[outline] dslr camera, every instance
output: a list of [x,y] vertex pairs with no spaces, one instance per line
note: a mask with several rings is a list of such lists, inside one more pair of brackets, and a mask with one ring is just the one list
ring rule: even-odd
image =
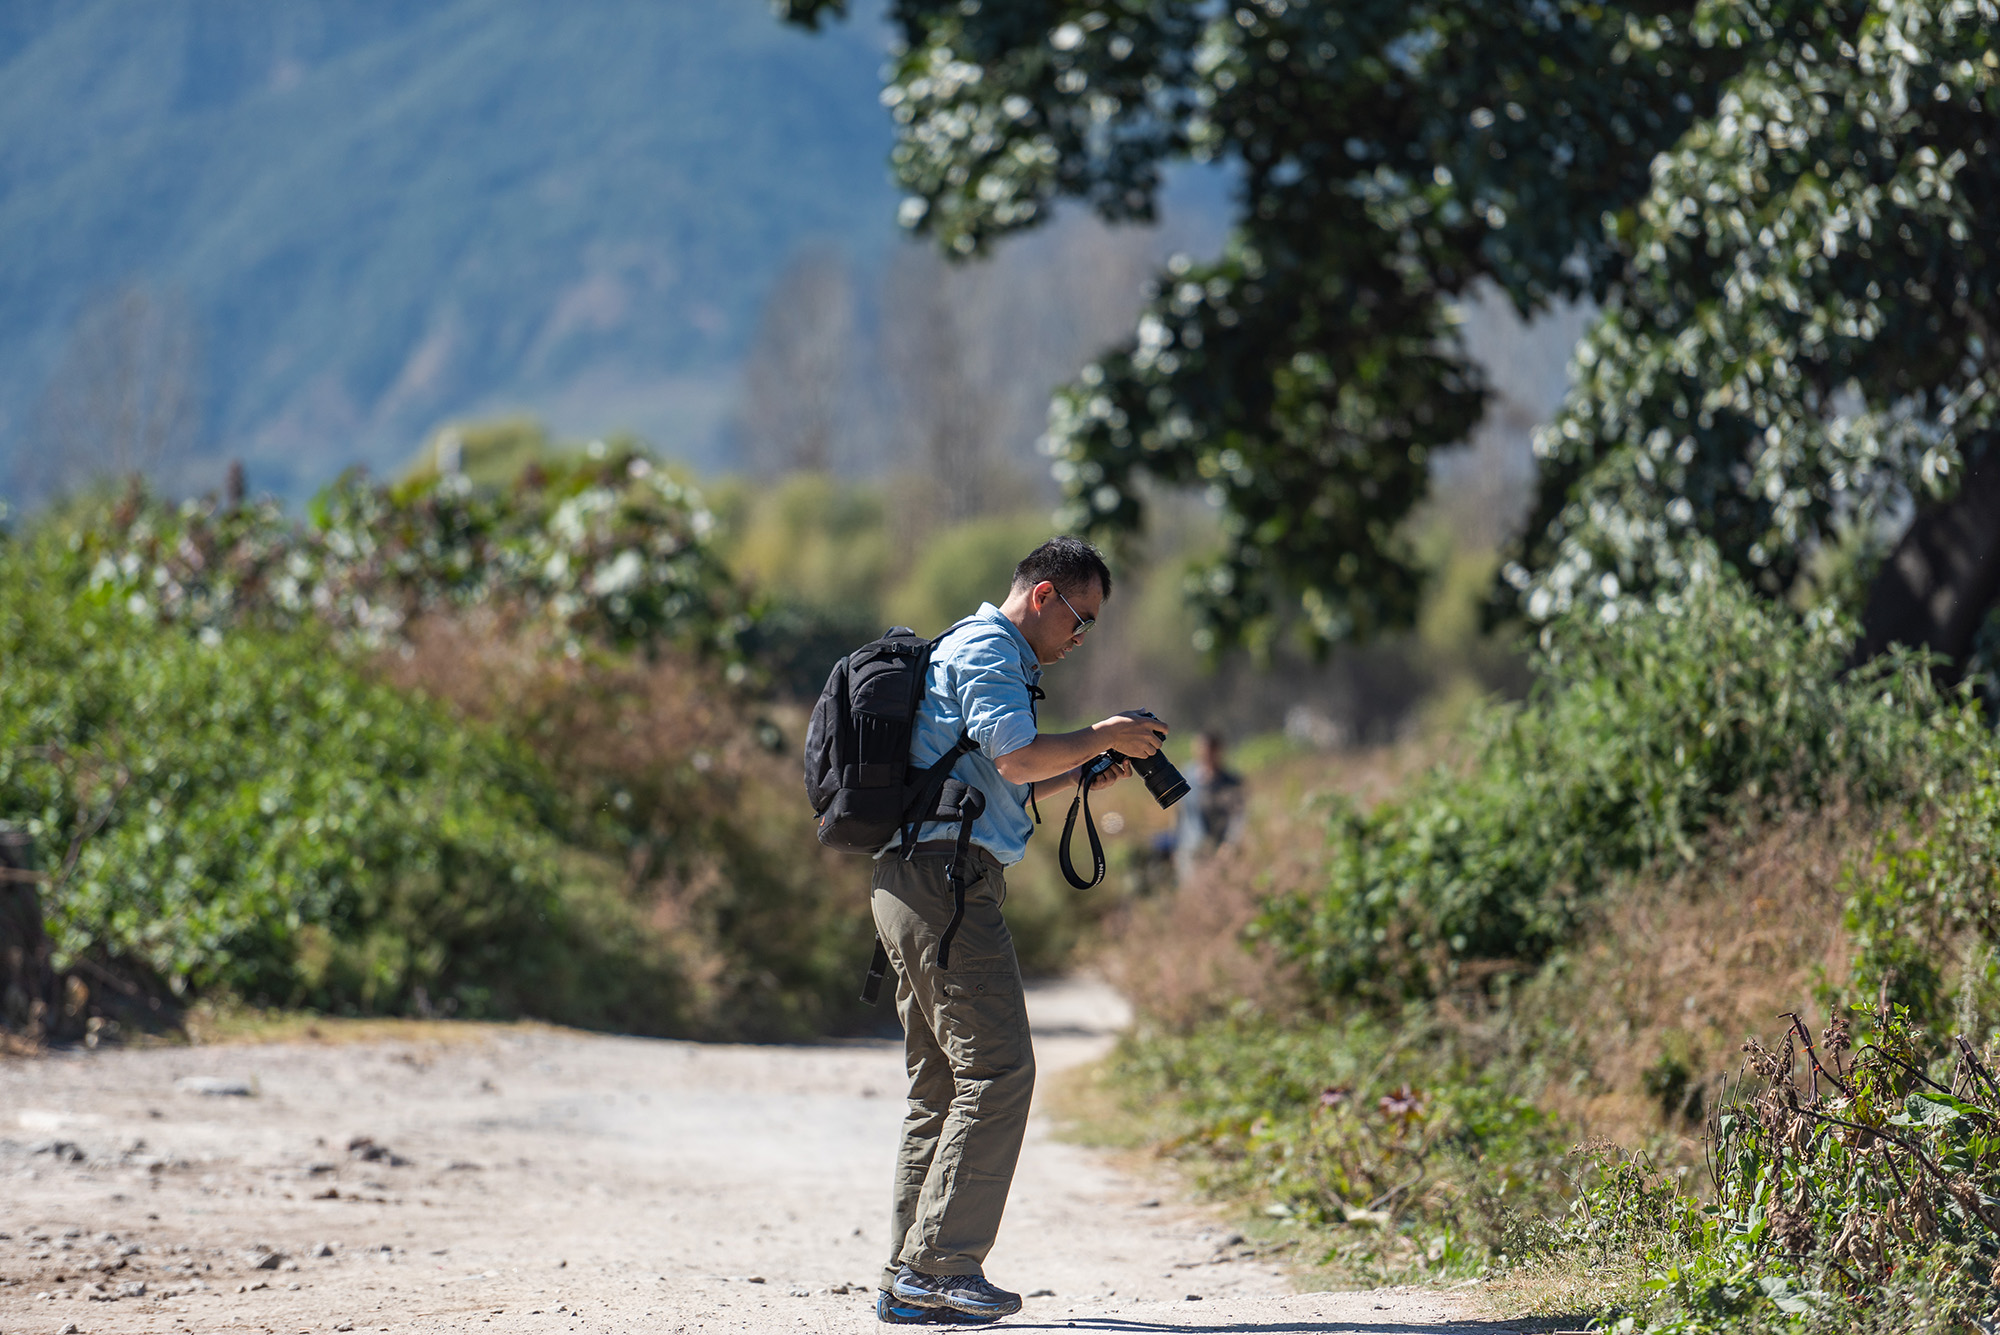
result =
[[[1107,750],[1088,762],[1082,771],[1081,784],[1085,790],[1101,776],[1122,761],[1129,760],[1160,808],[1169,808],[1189,792],[1189,784],[1162,751],[1147,757],[1128,757],[1114,750]],[[1150,711],[1132,711],[1136,717],[1157,718]],[[1164,739],[1164,733],[1155,733],[1156,737]]]

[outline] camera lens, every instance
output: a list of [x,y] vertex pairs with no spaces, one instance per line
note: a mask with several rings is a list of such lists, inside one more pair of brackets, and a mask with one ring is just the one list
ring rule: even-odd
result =
[[1148,790],[1162,809],[1169,808],[1189,792],[1189,784],[1162,751],[1150,757],[1133,759],[1134,769],[1140,774]]

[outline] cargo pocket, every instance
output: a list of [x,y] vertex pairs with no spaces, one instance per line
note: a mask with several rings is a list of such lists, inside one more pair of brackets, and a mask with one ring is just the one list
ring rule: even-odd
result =
[[1011,960],[968,961],[940,974],[934,1030],[958,1077],[987,1078],[1020,1066],[1031,1043],[1021,982]]

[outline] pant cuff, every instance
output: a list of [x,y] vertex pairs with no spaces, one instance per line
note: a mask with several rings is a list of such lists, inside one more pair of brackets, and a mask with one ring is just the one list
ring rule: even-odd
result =
[[954,1276],[983,1275],[983,1269],[979,1262],[960,1258],[915,1259],[907,1257],[904,1263],[925,1274]]

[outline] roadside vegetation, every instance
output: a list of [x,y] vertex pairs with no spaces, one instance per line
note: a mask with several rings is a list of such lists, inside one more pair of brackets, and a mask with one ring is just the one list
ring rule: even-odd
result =
[[532,460],[501,486],[430,472],[387,486],[349,477],[295,519],[266,504],[154,502],[137,490],[46,512],[0,547],[0,804],[26,841],[48,935],[40,974],[6,978],[13,1026],[51,1034],[167,1024],[192,999],[363,1014],[523,1015],[636,1032],[760,1036],[814,1034],[857,1023],[850,977],[866,953],[865,874],[817,851],[795,793],[796,767],[743,636],[756,614],[709,540],[713,521],[694,493],[629,447]]
[[1337,1283],[1482,1280],[1493,1303],[1643,1330],[1962,1329],[1992,1308],[2000,1239],[2000,1124],[1989,1079],[1996,1053],[1994,736],[1978,700],[1909,656],[1846,670],[1853,630],[1833,607],[1804,618],[1719,576],[1671,597],[1556,623],[1536,647],[1527,699],[1484,709],[1466,732],[1380,755],[1279,764],[1251,777],[1260,817],[1247,837],[1168,895],[1138,907],[1109,961],[1145,1016],[1108,1075],[1113,1091],[1149,1117],[1155,1141]]
[[[750,1038],[803,1037],[881,1025],[855,998],[870,944],[866,863],[819,849],[800,787],[796,749],[805,711],[834,656],[901,620],[935,631],[1005,589],[1015,560],[1049,531],[1046,512],[940,524],[921,535],[891,521],[920,479],[857,483],[798,473],[768,485],[725,478],[706,493],[629,443],[560,446],[532,421],[454,427],[449,470],[432,447],[391,483],[345,476],[295,515],[270,502],[216,497],[169,504],[133,484],[109,484],[23,518],[0,543],[0,830],[16,841],[0,909],[19,910],[26,953],[0,957],[4,1028],[45,1038],[101,1040],[138,1030],[183,1032],[187,1009],[532,1018],[640,1033]],[[1009,911],[1025,969],[1038,974],[1065,968],[1156,867],[1140,866],[1089,895],[1068,890],[1046,838],[1011,883]],[[1127,615],[1104,644],[1113,655],[1174,663],[1176,701],[1201,689],[1173,574],[1128,564]],[[1108,712],[1072,674],[1057,673],[1050,723]],[[1121,848],[1167,829],[1165,817],[1132,809]]]

